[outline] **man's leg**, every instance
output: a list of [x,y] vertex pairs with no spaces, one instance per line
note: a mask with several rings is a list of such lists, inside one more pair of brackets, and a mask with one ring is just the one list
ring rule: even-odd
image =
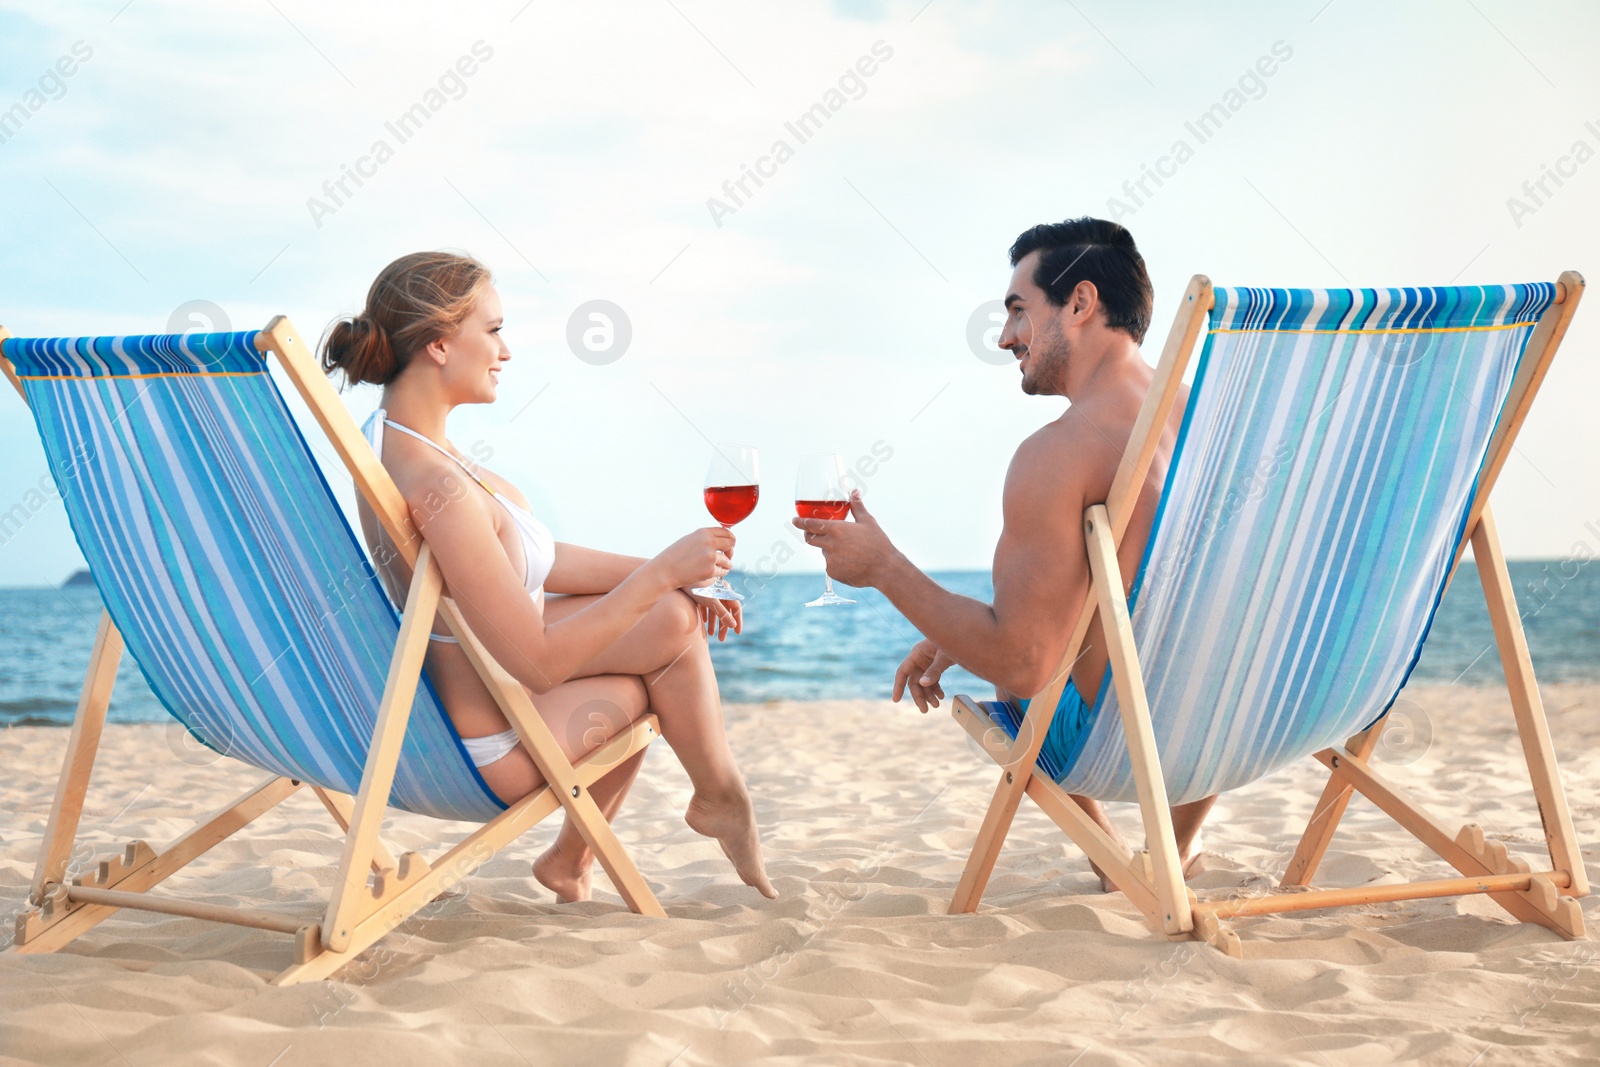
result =
[[[1080,795],[1070,795],[1072,800],[1099,826],[1106,832],[1125,854],[1132,854],[1125,839],[1107,814],[1104,807],[1099,801]],[[1118,887],[1103,870],[1091,860],[1091,867],[1100,880],[1103,892],[1109,893],[1118,891]]]
[[1197,801],[1171,807],[1171,817],[1183,871],[1185,878],[1197,873],[1202,846],[1200,830],[1203,821],[1217,800],[1217,794]]
[[[1197,873],[1202,845],[1200,830],[1202,823],[1216,801],[1217,795],[1190,803],[1173,806],[1170,810],[1180,860],[1185,879]],[[1117,827],[1111,822],[1102,803],[1087,797],[1072,794],[1072,799],[1093,821],[1126,850],[1128,846]],[[1091,861],[1091,867],[1100,879],[1103,891],[1112,892],[1118,889],[1106,873]]]

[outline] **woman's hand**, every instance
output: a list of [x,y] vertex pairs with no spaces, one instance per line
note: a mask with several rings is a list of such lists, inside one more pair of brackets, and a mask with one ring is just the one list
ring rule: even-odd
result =
[[924,714],[931,707],[937,708],[945,694],[939,682],[945,670],[954,665],[954,661],[931,641],[923,640],[914,646],[896,672],[892,700],[898,702],[908,689],[914,702]]
[[714,632],[718,641],[725,640],[726,633],[731,629],[735,634],[742,633],[742,602],[735,600],[721,600],[696,594],[689,587],[683,590],[694,601],[699,615],[700,624],[709,638]]
[[667,590],[702,586],[725,575],[730,568],[735,539],[731,531],[719,526],[697,530],[679,539],[647,563],[661,575]]

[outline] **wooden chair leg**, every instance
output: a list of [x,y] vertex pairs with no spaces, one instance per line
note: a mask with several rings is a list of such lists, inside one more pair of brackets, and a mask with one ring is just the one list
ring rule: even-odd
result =
[[[233,801],[194,827],[162,851],[153,855],[145,854],[145,861],[116,882],[116,889],[128,892],[143,892],[158,884],[297,791],[301,783],[287,778],[273,776]],[[72,909],[62,918],[48,924],[36,934],[18,938],[18,944],[11,950],[21,954],[55,951],[116,912],[118,908],[110,905],[86,903]],[[36,913],[26,913],[18,919],[20,933]]]
[[1517,726],[1553,867],[1570,873],[1571,883],[1562,892],[1569,896],[1585,896],[1589,890],[1582,855],[1578,844],[1549,733],[1548,722],[1534,675],[1525,635],[1492,512],[1486,503],[1472,536],[1473,550],[1497,642]]
[[1118,698],[1152,866],[1151,881],[1164,910],[1163,927],[1168,934],[1186,933],[1193,929],[1191,906],[1184,881],[1171,815],[1130,619],[1109,516],[1103,505],[1095,505],[1087,510],[1085,528],[1091,571],[1099,602],[1099,611],[1107,643],[1109,664]]
[[30,901],[37,906],[43,902],[47,885],[64,880],[123,649],[123,638],[108,614],[103,610],[68,742],[67,749],[30,890]]
[[[313,785],[312,790],[332,817],[342,833],[348,833],[353,817],[354,799],[345,794]],[[375,838],[373,845],[373,857],[371,863],[371,870],[376,873],[395,868],[398,862],[380,839]]]
[[442,576],[425,544],[418,554],[395,649],[340,862],[339,872],[322,927],[323,944],[331,951],[344,952],[348,947],[359,916],[357,904],[367,888],[367,869],[372,865],[378,845],[378,834],[387,804],[420,677],[429,635],[442,590]]
[[[1481,834],[1473,835],[1469,826],[1454,834],[1396,784],[1387,780],[1364,760],[1351,753],[1331,749],[1317,754],[1320,759],[1426,846],[1468,878],[1507,873],[1526,873],[1515,863],[1504,862],[1510,857],[1485,849]],[[1489,896],[1520,921],[1541,924],[1568,938],[1582,937],[1582,913],[1576,901],[1552,892],[1548,898],[1541,892],[1495,890]],[[1571,886],[1570,872],[1558,871],[1563,889]]]
[[[1284,886],[1310,885],[1325,854],[1353,794],[1353,787],[1339,776],[1331,774],[1280,884]],[[1363,759],[1368,759],[1375,748],[1387,720],[1386,716],[1364,731],[1351,737],[1346,743],[1346,749]]]
[[[973,848],[965,865],[949,909],[948,914],[967,914],[976,910],[1024,792],[1031,793],[1034,785],[1047,780],[1035,778],[1031,770],[1037,754],[1030,759],[1027,754],[1028,745],[1014,745],[1008,735],[977,705],[958,695],[951,702],[952,714],[1003,770]],[[1045,699],[1060,699],[1045,693]],[[1024,750],[1019,758],[1018,749]]]
[[948,910],[950,914],[966,914],[976,911],[1032,774],[1031,766],[1027,771],[1008,769],[1002,771],[972,850],[964,867]]
[[[437,858],[418,875],[357,920],[349,948],[341,953],[323,950],[320,939],[298,943],[295,963],[272,980],[274,985],[287,985],[328,977],[357,958],[359,954],[476,871],[532,827],[562,808],[548,783],[514,803]],[[649,712],[627,729],[617,734],[574,764],[574,773],[587,785],[599,780],[614,767],[644,749],[659,736],[659,721]]]

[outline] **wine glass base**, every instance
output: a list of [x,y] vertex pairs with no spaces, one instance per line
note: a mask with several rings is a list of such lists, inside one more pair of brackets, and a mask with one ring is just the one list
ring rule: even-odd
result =
[[723,579],[719,579],[708,586],[694,588],[690,591],[696,595],[722,600],[743,601],[745,598]]
[[803,606],[812,607],[855,604],[855,600],[842,597],[829,590],[815,600],[808,602]]

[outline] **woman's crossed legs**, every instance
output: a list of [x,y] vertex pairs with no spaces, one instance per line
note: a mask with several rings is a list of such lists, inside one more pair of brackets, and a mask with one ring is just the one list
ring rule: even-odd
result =
[[[752,804],[725,735],[715,674],[695,606],[688,596],[677,592],[663,598],[639,623],[582,668],[576,677],[535,698],[537,707],[569,759],[577,759],[637,719],[648,708],[657,714],[663,735],[684,767],[695,790],[684,819],[697,832],[716,839],[744,882],[771,898],[777,895],[765,873]],[[534,875],[562,901],[588,899],[594,856],[569,818],[552,846],[534,864]],[[529,753],[520,746],[504,758],[480,769],[486,782],[503,800],[521,797],[544,783]],[[639,751],[596,782],[590,793],[608,820],[615,815],[639,771],[645,753]],[[551,623],[577,612],[597,598],[588,594],[547,598],[545,618]]]

